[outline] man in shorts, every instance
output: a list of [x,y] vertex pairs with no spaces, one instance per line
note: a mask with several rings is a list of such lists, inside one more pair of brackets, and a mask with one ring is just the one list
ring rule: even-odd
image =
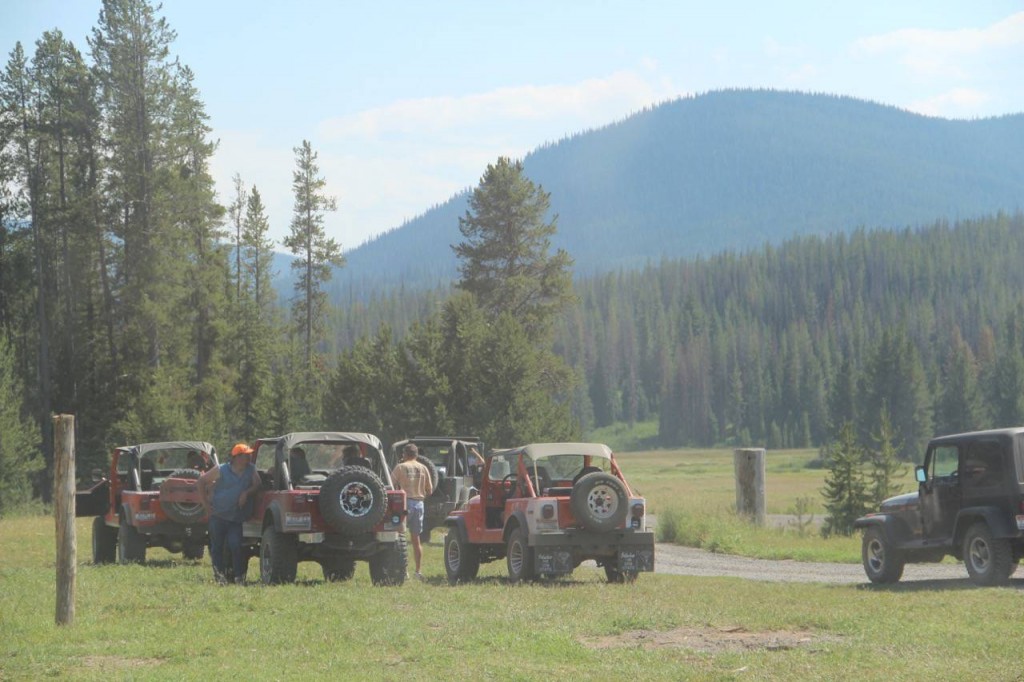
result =
[[422,580],[421,568],[422,550],[420,535],[423,531],[424,501],[433,491],[429,469],[417,460],[418,450],[417,445],[409,443],[405,445],[402,452],[403,460],[392,470],[392,477],[396,485],[407,494],[407,520],[414,556],[416,578]]

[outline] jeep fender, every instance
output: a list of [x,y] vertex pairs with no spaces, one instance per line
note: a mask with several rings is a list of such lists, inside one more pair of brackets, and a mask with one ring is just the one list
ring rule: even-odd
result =
[[968,507],[960,510],[957,517],[953,537],[955,549],[960,546],[968,529],[974,522],[983,521],[987,524],[992,533],[994,538],[1014,538],[1019,537],[1020,533],[1007,516],[994,507]]
[[[529,534],[529,528],[525,513],[522,511],[516,511],[506,520],[503,533],[503,541],[507,543],[510,535],[515,528],[523,528]],[[532,545],[532,543],[528,539],[528,544]]]
[[458,534],[462,541],[468,542],[468,534],[465,523],[465,519],[461,517],[447,517],[444,522],[444,526],[454,531]]
[[877,527],[881,529],[887,542],[895,546],[901,545],[895,517],[894,519],[890,514],[877,514],[869,516],[861,517],[854,521],[853,526],[856,529],[866,529],[870,527]]
[[276,532],[283,532],[283,528],[282,513],[277,502],[273,502],[266,510],[264,514],[261,529],[266,527],[272,524]]

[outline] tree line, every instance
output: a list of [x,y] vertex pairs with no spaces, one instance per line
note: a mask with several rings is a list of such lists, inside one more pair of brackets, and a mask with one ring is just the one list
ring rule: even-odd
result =
[[269,224],[258,189],[237,178],[229,207],[219,204],[208,166],[216,147],[193,72],[170,53],[176,34],[148,0],[103,0],[96,25],[88,39],[88,58],[57,29],[44,33],[30,50],[16,44],[0,77],[0,395],[5,408],[0,411],[0,510],[33,492],[48,498],[52,453],[50,414],[76,413],[78,473],[106,463],[110,447],[125,443],[186,438],[225,443],[289,429],[320,427],[324,381],[323,333],[328,308],[323,288],[334,266],[343,263],[340,246],[325,235],[322,216],[333,208],[308,140],[295,148],[294,211],[285,246],[294,257],[296,288],[288,306],[279,305],[271,285]]

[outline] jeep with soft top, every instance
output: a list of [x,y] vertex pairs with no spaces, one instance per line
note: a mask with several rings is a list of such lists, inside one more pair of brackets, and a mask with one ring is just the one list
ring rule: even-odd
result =
[[404,446],[411,443],[417,446],[419,451],[418,461],[426,466],[430,472],[433,492],[424,502],[424,518],[421,539],[428,543],[433,529],[444,525],[445,520],[454,509],[465,504],[471,496],[479,488],[483,464],[474,453],[478,453],[482,456],[486,449],[484,442],[476,436],[416,436],[392,444],[390,462],[392,467],[401,460]]
[[654,533],[646,528],[646,500],[632,492],[611,450],[601,443],[541,443],[487,453],[479,493],[446,519],[447,532],[444,549],[444,563],[449,584],[475,579],[480,564],[505,558],[510,581],[515,582],[568,575],[585,560],[593,560],[603,568],[608,582],[634,582],[639,572],[654,570]]
[[857,519],[853,527],[863,529],[862,560],[867,577],[874,583],[893,583],[900,580],[906,563],[939,562],[948,554],[963,561],[971,580],[979,585],[994,586],[1008,583],[1024,552],[1024,426],[943,436],[929,441],[923,464],[914,468],[919,490],[885,500],[878,511]]
[[406,578],[407,558],[405,530],[406,494],[393,485],[382,445],[376,436],[366,433],[344,432],[301,432],[256,441],[253,461],[264,481],[264,488],[255,503],[253,516],[243,523],[243,538],[251,553],[258,555],[262,582],[268,584],[295,582],[299,561],[319,562],[325,581],[347,581],[354,575],[355,561],[368,561],[371,581],[376,585],[401,585]]
[[181,552],[186,559],[201,559],[208,541],[206,512],[201,502],[197,481],[202,472],[218,464],[215,448],[210,443],[198,441],[171,441],[118,447],[113,450],[109,472],[98,474],[93,484],[87,489],[76,492],[76,516],[94,516],[92,532],[92,563],[144,563],[148,547],[161,547],[172,553]]

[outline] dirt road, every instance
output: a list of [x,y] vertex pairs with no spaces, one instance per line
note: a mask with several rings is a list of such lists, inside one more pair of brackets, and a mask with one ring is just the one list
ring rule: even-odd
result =
[[[869,583],[860,564],[845,564],[800,562],[789,560],[763,560],[713,553],[698,549],[663,543],[657,543],[655,558],[655,572],[663,574],[739,577],[754,580],[788,582],[813,582],[837,584]],[[936,580],[956,580],[967,581],[967,573],[962,563],[943,563],[939,564],[911,564],[906,566],[902,582]],[[1013,581],[1016,586],[1024,586],[1024,580]]]

